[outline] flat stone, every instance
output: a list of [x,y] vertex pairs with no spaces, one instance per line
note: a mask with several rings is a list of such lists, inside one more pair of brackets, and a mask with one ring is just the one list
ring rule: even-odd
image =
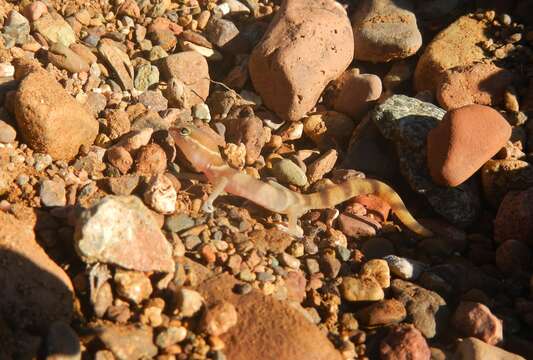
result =
[[73,287],[71,281],[62,268],[52,261],[36,241],[32,225],[20,221],[5,212],[0,211],[0,264],[2,271],[0,271],[0,285],[2,289],[0,300],[1,317],[19,329],[31,328],[46,331],[51,324],[56,321],[70,322],[73,311]]
[[269,109],[273,111],[283,120],[295,121],[300,119],[313,108],[327,84],[341,75],[353,59],[353,33],[345,10],[334,1],[326,0],[316,6],[310,7],[306,0],[288,0],[283,2],[261,42],[254,48],[249,61],[250,76],[255,89]]
[[134,78],[134,71],[133,66],[127,54],[116,46],[114,46],[112,41],[100,41],[98,48],[98,52],[105,60],[110,67],[117,80],[118,80],[123,90],[130,90],[134,88],[133,80]]
[[15,141],[17,134],[17,132],[15,128],[9,124],[1,120],[0,121],[0,143],[11,143]]
[[417,25],[412,2],[408,0],[365,0],[359,2],[352,16],[352,24],[355,44],[354,59],[375,62],[386,62],[406,58],[416,53],[422,44],[422,37]]
[[67,70],[73,73],[85,72],[89,72],[89,64],[80,56],[69,48],[65,46],[60,43],[56,43],[51,45],[47,53],[47,57],[50,62],[59,68]]
[[152,358],[156,356],[158,352],[157,348],[153,343],[153,333],[152,328],[144,325],[133,324],[129,325],[119,325],[106,323],[96,328],[96,334],[105,347],[110,350],[117,359],[122,360],[135,360],[139,359]]
[[64,206],[66,205],[66,195],[65,184],[61,181],[47,180],[43,180],[40,185],[39,197],[42,205],[47,207]]
[[35,151],[49,154],[55,159],[70,160],[76,155],[82,145],[88,146],[92,144],[98,133],[99,125],[95,118],[90,114],[73,98],[65,90],[52,76],[42,70],[31,73],[22,80],[15,96],[15,113],[19,131],[24,141]]
[[471,337],[469,337],[462,340],[457,347],[454,358],[458,360],[526,360],[523,357],[504,350],[498,347],[490,345],[478,339]]
[[344,277],[340,288],[343,299],[353,302],[362,301],[378,301],[384,299],[384,293],[381,286],[376,279],[367,277],[363,278],[348,277]]
[[484,52],[480,44],[488,40],[488,30],[487,23],[483,20],[478,20],[465,14],[439,33],[433,39],[425,48],[423,53],[418,61],[414,76],[414,83],[416,91],[420,92],[426,90],[435,91],[439,80],[439,76],[446,70],[459,66],[467,66],[481,60],[485,57]]
[[127,269],[141,271],[153,271],[172,272],[174,268],[174,263],[172,259],[172,248],[161,231],[152,214],[136,196],[108,196],[92,207],[84,211],[76,221],[75,244],[76,250],[85,262],[90,263],[99,262],[115,264]]
[[55,12],[45,14],[35,21],[32,24],[35,31],[39,33],[50,43],[60,43],[64,46],[68,47],[72,44],[76,42],[76,35],[71,27],[60,14]]
[[363,308],[355,312],[355,316],[360,324],[364,327],[384,326],[399,323],[405,319],[407,315],[404,305],[399,301],[395,299],[386,299]]
[[272,171],[274,175],[281,183],[290,184],[298,186],[303,186],[307,184],[307,178],[305,172],[297,165],[292,161],[288,159],[279,159],[281,160],[274,161],[272,167]]
[[431,178],[427,164],[427,151],[426,140],[429,132],[436,127],[445,115],[445,111],[432,104],[402,95],[393,95],[373,110],[371,118],[382,134],[386,138],[394,143],[399,159],[401,172],[413,190],[425,196],[434,210],[454,225],[461,226],[466,226],[472,223],[478,216],[480,209],[480,199],[477,189],[477,184],[469,181],[455,188],[440,186],[436,185]]

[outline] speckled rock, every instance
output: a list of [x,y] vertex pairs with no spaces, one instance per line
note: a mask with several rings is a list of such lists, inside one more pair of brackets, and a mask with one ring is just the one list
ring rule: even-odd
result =
[[429,90],[435,92],[439,77],[445,70],[459,66],[466,66],[483,59],[485,57],[484,52],[480,45],[483,41],[487,41],[488,30],[485,20],[478,20],[472,17],[465,15],[458,19],[442,31],[426,46],[422,55],[419,60],[415,71],[414,80],[415,87],[417,91]]
[[352,24],[355,44],[354,59],[375,62],[386,62],[406,58],[416,53],[422,44],[422,37],[417,25],[412,2],[408,0],[366,0],[358,2],[352,17]]
[[485,198],[493,207],[497,208],[500,204],[506,194],[510,191],[525,190],[533,186],[533,168],[530,163],[521,160],[511,159],[506,160],[490,160],[485,163],[481,170],[481,179]]
[[[52,76],[42,71],[37,71],[25,77],[21,82],[15,97],[15,113],[19,130],[24,141],[33,149],[38,152],[47,153],[56,159],[70,160],[77,154],[80,146],[92,144],[98,132],[99,125],[95,118],[87,112],[83,106],[76,102]],[[70,119],[68,122],[63,119]]]
[[431,351],[423,335],[412,324],[401,324],[403,325],[393,326],[386,337],[381,341],[380,348],[380,359],[385,360],[429,360],[431,357]]
[[427,160],[431,177],[438,185],[455,187],[461,184],[469,178],[501,149],[507,142],[511,135],[511,127],[504,117],[495,110],[487,106],[473,104],[449,111],[438,125],[429,132],[427,139]]
[[496,345],[503,340],[503,325],[501,320],[494,316],[488,307],[480,303],[466,301],[462,301],[457,308],[455,313],[452,318],[452,322],[456,329],[465,336],[475,337],[485,342],[490,345]]
[[85,262],[90,263],[99,262],[115,264],[127,269],[142,271],[158,271],[171,272],[174,268],[171,245],[167,241],[151,213],[136,196],[108,196],[92,207],[84,211],[81,216],[77,219],[75,235],[75,249]]
[[284,120],[297,121],[313,108],[327,84],[336,78],[348,67],[353,57],[353,35],[349,20],[344,9],[337,2],[330,0],[321,1],[319,5],[310,7],[306,0],[285,0],[281,5],[262,40],[255,48],[250,56],[249,65],[250,76],[255,89],[267,107]]
[[37,242],[34,235],[33,226],[18,220],[13,216],[0,210],[0,261],[2,268],[0,272],[0,282],[2,289],[2,296],[0,296],[0,317],[21,329],[28,327],[46,330],[52,322],[59,320],[69,323],[73,312],[73,289],[71,281],[63,269],[53,262]]
[[429,103],[402,95],[394,95],[375,108],[370,116],[384,137],[394,143],[399,159],[401,172],[408,182],[412,189],[424,195],[436,212],[452,223],[459,226],[466,226],[470,224],[477,218],[480,207],[480,200],[476,183],[467,182],[456,188],[436,186],[431,178],[427,165],[426,155],[427,151],[426,144],[426,138],[431,129],[435,128],[445,115],[445,111]]
[[527,190],[523,191],[512,191],[507,194],[501,203],[494,221],[494,240],[499,243],[512,239],[523,241],[531,245],[533,241],[533,186]]
[[436,97],[440,105],[446,110],[453,109],[472,104],[487,105],[499,105],[503,102],[505,90],[512,84],[514,77],[511,71],[499,67],[491,63],[477,63],[472,65],[458,67],[446,70],[440,78],[436,86]]

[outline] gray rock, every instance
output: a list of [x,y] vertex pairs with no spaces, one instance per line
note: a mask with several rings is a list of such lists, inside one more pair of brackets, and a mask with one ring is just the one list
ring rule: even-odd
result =
[[371,118],[377,126],[383,136],[394,143],[399,160],[401,173],[405,177],[412,189],[426,197],[435,211],[452,223],[458,226],[469,226],[477,217],[480,210],[480,196],[474,180],[470,180],[455,188],[437,186],[432,182],[426,162],[426,138],[429,131],[436,126],[445,114],[444,110],[432,104],[402,95],[394,95],[375,108],[371,114]]
[[76,250],[83,260],[88,263],[101,262],[115,264],[127,269],[141,271],[156,271],[171,272],[174,268],[174,263],[172,259],[172,248],[162,233],[152,214],[136,196],[108,196],[92,207],[84,211],[77,220],[75,236],[75,246]]
[[96,332],[99,338],[107,349],[111,350],[114,356],[120,360],[135,360],[139,359],[152,358],[156,356],[158,352],[157,348],[153,343],[153,333],[152,328],[144,325],[120,325],[107,324],[98,327]]
[[137,68],[134,83],[135,88],[140,91],[145,91],[152,85],[158,83],[159,79],[159,71],[157,67],[149,64],[143,64]]
[[426,338],[432,338],[437,334],[438,328],[443,325],[448,313],[445,300],[441,296],[436,293],[409,282],[400,279],[396,279],[391,282],[391,289],[393,297],[403,303],[412,322],[422,333]]
[[71,27],[59,13],[49,13],[44,15],[37,20],[33,22],[33,26],[34,30],[42,35],[50,43],[56,43],[58,42],[67,47],[76,42],[76,35]]
[[66,206],[66,195],[65,184],[61,182],[52,180],[43,180],[40,185],[40,196],[41,204],[47,207],[62,206]]
[[[21,45],[27,42],[30,31],[30,25],[28,20],[23,15],[16,11],[11,11],[8,17],[5,22],[2,32],[5,39],[11,41],[17,45]],[[7,44],[10,41],[6,41]]]
[[230,44],[239,34],[239,30],[234,23],[228,20],[224,19],[215,19],[210,21],[206,29],[206,36],[209,41],[213,44],[221,48],[225,46]]
[[165,229],[172,232],[177,233],[183,230],[193,227],[195,223],[193,219],[187,215],[182,213],[177,213],[166,217],[165,222]]

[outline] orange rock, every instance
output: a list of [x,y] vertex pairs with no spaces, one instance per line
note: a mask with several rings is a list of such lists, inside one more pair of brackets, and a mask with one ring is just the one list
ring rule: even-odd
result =
[[511,127],[503,117],[495,110],[487,106],[477,105],[469,105],[448,112],[438,126],[430,131],[427,140],[427,161],[431,176],[436,183],[445,186],[457,186],[464,182],[478,170],[487,161],[491,158],[505,145],[511,134]]
[[356,196],[353,200],[353,202],[360,204],[366,208],[368,213],[373,215],[377,217],[378,221],[385,221],[387,218],[391,209],[390,205],[385,201],[379,197],[372,194],[362,195]]

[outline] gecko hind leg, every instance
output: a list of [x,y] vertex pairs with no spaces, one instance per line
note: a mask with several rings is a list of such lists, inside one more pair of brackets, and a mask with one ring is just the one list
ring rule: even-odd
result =
[[224,190],[226,186],[228,183],[228,178],[226,177],[222,177],[216,182],[213,190],[206,201],[205,202],[202,207],[202,210],[206,213],[212,213],[214,212],[214,208],[213,203]]

